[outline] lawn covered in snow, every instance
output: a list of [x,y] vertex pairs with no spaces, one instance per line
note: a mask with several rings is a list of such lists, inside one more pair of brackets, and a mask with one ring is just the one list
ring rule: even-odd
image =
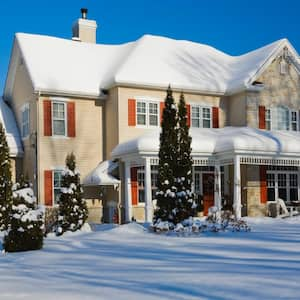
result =
[[45,239],[44,249],[40,251],[0,254],[0,299],[64,299],[203,299],[300,299],[300,217],[282,220],[264,219],[248,219],[252,229],[251,232],[233,232],[203,233],[196,237],[181,237],[158,235],[146,232],[143,227],[137,224],[124,225],[113,228],[108,225],[98,226],[91,232],[69,233],[60,237],[51,236]]

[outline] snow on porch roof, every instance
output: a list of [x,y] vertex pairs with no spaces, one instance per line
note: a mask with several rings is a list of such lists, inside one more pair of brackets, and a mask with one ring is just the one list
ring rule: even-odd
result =
[[[231,56],[207,45],[183,40],[176,40],[160,36],[146,35],[135,41],[119,45],[91,44],[47,36],[16,33],[15,44],[20,50],[20,54],[24,61],[35,90],[76,94],[97,97],[101,94],[101,89],[106,89],[116,84],[122,84],[165,88],[171,83],[173,88],[203,92],[218,93],[230,93],[240,89],[245,89],[250,84],[252,79],[271,57],[285,45],[290,45],[286,39],[279,40],[263,47],[240,56]],[[15,77],[11,71],[6,83],[5,94],[9,99],[9,91]]]
[[21,139],[17,125],[17,124],[12,111],[9,107],[3,100],[0,96],[0,121],[3,125],[5,129],[7,143],[10,151],[10,155],[11,157],[15,157],[22,156],[23,154],[23,149]]
[[111,172],[118,167],[118,163],[115,163],[110,160],[106,160],[98,164],[98,166],[86,176],[83,182],[83,185],[90,186],[102,186],[111,185],[115,186],[119,184],[120,180],[117,179],[110,174],[110,172]]
[[[197,156],[221,154],[226,152],[233,153],[249,153],[275,155],[283,155],[300,157],[300,133],[289,131],[269,131],[246,127],[226,127],[218,129],[191,129],[190,133],[192,137],[192,155]],[[121,158],[124,156],[132,154],[144,155],[157,155],[159,148],[159,130],[157,130],[121,144],[115,147],[112,153],[112,158]]]

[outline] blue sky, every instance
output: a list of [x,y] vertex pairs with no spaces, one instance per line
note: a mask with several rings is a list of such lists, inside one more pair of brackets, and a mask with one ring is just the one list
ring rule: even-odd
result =
[[210,45],[232,55],[238,55],[285,37],[289,39],[298,52],[300,52],[300,0],[294,0],[194,0],[59,0],[29,0],[23,1],[19,0],[1,1],[0,18],[1,41],[0,46],[0,90],[2,94],[7,71],[14,34],[20,32],[43,34],[70,39],[72,22],[80,16],[80,8],[86,6],[89,10],[88,17],[97,21],[98,25],[97,43],[116,44],[135,40],[144,34],[152,34],[166,36],[177,39],[185,39]]

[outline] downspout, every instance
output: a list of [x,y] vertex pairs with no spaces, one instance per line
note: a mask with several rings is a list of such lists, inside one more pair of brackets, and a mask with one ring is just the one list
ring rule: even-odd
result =
[[35,177],[36,183],[36,191],[37,199],[39,204],[41,203],[40,199],[40,187],[39,189],[40,184],[39,167],[39,156],[38,158],[39,152],[39,99],[41,94],[39,90],[37,94],[36,105],[36,143],[35,150],[36,168],[35,172],[36,174],[36,179]]

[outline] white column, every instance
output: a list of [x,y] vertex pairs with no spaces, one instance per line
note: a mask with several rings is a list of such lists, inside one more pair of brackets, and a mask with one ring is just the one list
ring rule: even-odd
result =
[[241,217],[241,181],[240,162],[240,158],[238,155],[234,157],[234,201],[233,205],[235,216],[238,219],[242,218]]
[[152,197],[151,178],[151,169],[150,158],[145,158],[145,202],[145,222],[152,222],[153,216],[153,210]]
[[217,207],[218,211],[220,212],[222,207],[221,206],[221,172],[220,165],[215,165],[215,170],[214,187],[214,206]]
[[131,176],[130,167],[130,163],[126,161],[125,164],[125,222],[130,222],[132,218],[132,207],[131,190]]

